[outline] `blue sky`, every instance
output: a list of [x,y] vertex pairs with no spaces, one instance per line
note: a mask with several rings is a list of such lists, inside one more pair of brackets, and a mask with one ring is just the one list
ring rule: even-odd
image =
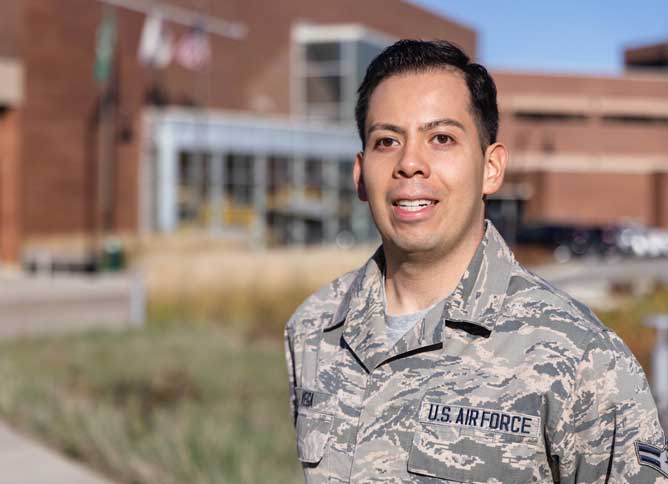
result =
[[412,0],[414,3],[435,11],[475,29],[478,33],[478,59],[491,68],[530,71],[605,74],[617,74],[623,70],[623,47],[668,40],[668,0],[499,0]]

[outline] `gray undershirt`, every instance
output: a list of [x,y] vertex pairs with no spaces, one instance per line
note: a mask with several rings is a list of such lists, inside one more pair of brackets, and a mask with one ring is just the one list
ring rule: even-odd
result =
[[386,332],[390,347],[394,346],[404,335],[420,321],[436,306],[442,301],[439,301],[427,308],[413,313],[393,316],[387,313],[387,300],[385,295],[384,282],[383,284],[383,297],[385,310]]

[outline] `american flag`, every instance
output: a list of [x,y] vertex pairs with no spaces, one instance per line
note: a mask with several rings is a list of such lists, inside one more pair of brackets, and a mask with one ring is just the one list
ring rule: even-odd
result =
[[192,27],[189,31],[181,36],[176,45],[174,54],[174,58],[178,64],[187,69],[194,70],[202,70],[209,66],[211,59],[211,48],[208,36],[204,30],[200,27]]

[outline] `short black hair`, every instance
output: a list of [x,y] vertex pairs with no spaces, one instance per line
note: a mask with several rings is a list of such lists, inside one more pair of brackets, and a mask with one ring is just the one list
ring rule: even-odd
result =
[[482,65],[472,62],[462,49],[450,42],[444,40],[428,41],[405,39],[399,41],[388,47],[373,60],[368,67],[364,78],[358,90],[358,97],[355,109],[355,117],[360,138],[364,147],[366,143],[365,125],[371,96],[379,84],[384,80],[392,76],[409,72],[419,73],[431,70],[450,69],[461,72],[466,82],[470,95],[470,107],[478,129],[482,149],[496,142],[499,120],[496,85],[488,72]]

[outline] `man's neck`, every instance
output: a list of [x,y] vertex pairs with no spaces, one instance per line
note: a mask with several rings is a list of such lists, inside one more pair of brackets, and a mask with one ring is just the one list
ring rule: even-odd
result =
[[430,306],[449,295],[456,287],[467,268],[484,234],[484,228],[482,224],[480,227],[468,234],[448,251],[442,254],[407,254],[384,247],[386,268],[385,289],[387,304],[386,313],[393,315],[410,314]]

